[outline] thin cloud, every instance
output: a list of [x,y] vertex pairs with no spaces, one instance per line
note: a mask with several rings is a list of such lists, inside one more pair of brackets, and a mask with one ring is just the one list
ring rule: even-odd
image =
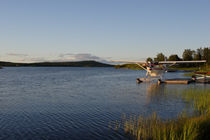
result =
[[35,58],[29,58],[29,61],[36,62],[43,62],[48,61],[48,60],[42,57],[39,57]]
[[48,60],[42,57],[30,58],[29,56],[28,58],[23,58],[18,60],[21,62],[28,62],[26,63],[30,62],[28,63],[33,62],[44,62],[48,61]]
[[29,55],[26,54],[22,54],[16,53],[7,53],[8,57],[9,56],[21,57],[25,57]]
[[99,61],[104,59],[103,58],[93,55],[89,53],[81,53],[77,54],[67,53],[65,54],[61,54],[58,56],[62,59],[60,60],[67,60],[71,61],[69,60],[76,61],[91,60]]
[[57,56],[60,57],[56,60],[51,61],[54,62],[61,62],[76,61],[84,61],[91,60],[100,62],[104,63],[108,63],[110,64],[113,62],[109,61],[113,58],[111,57],[107,57],[105,58],[96,56],[92,54],[88,53],[80,53],[76,54],[70,53],[64,53],[66,54],[61,54]]
[[59,57],[63,58],[63,57],[75,55],[72,53],[66,53],[64,54],[60,54]]
[[73,59],[78,60],[101,60],[101,58],[97,56],[92,55],[92,54],[85,53],[83,54],[76,54],[71,56]]

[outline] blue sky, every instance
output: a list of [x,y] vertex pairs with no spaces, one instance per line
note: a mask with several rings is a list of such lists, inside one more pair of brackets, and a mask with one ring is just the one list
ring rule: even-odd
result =
[[200,47],[205,47],[210,46],[210,1],[206,0],[141,0],[53,0],[0,0],[0,60],[7,61],[27,62],[38,61],[67,61],[91,59],[98,60],[109,60],[113,59],[130,60],[142,60],[149,56],[154,57],[157,53],[162,52],[167,55],[174,54],[181,56],[184,48],[196,49]]

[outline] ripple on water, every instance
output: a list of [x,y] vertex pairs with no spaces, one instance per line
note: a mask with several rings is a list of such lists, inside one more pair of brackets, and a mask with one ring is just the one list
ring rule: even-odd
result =
[[[69,139],[78,140],[83,139],[91,140],[95,139],[102,140],[115,140],[128,139],[130,138],[120,131],[117,132],[109,128],[109,123],[113,121],[121,119],[122,114],[142,114],[146,115],[151,113],[156,110],[161,117],[174,117],[183,108],[184,104],[180,98],[174,98],[174,93],[165,94],[165,90],[172,91],[176,91],[173,89],[186,89],[186,86],[170,86],[158,87],[145,84],[136,85],[135,81],[136,77],[142,76],[146,73],[142,71],[122,70],[118,70],[111,68],[50,68],[5,68],[0,70],[0,139]],[[148,90],[154,88],[156,90]]]

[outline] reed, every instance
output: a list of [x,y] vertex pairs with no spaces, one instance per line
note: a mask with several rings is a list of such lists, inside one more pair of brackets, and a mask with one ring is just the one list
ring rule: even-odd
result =
[[185,90],[182,95],[184,100],[188,102],[188,106],[190,106],[189,110],[191,108],[192,108],[194,112],[193,111],[194,115],[203,115],[210,114],[210,90],[202,90],[188,89],[190,90]]
[[157,116],[157,114],[155,113],[148,117],[138,116],[131,116],[127,117],[125,115],[121,121],[117,123],[114,125],[118,125],[117,129],[123,129],[125,133],[129,134],[129,135],[133,136],[134,139],[139,140],[200,140],[198,139],[205,140],[210,139],[210,133],[209,135],[210,125],[210,91],[208,90],[198,91],[200,90],[195,90],[191,89],[183,92],[183,100],[188,101],[188,106],[184,109],[187,110],[191,110],[193,107],[193,112],[189,114],[190,111],[186,111],[189,113],[186,113],[184,111],[173,120],[164,120]]

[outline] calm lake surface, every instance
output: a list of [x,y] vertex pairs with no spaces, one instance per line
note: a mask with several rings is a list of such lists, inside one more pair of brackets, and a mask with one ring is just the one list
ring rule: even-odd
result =
[[[161,118],[174,118],[182,111],[186,104],[181,97],[177,97],[175,93],[191,88],[199,89],[204,88],[209,88],[209,85],[196,84],[184,85],[164,85],[148,84],[144,83],[137,85],[135,80],[139,77],[143,77],[146,73],[142,71],[108,68],[87,68],[53,67],[21,67],[17,68],[5,68],[0,70],[0,139],[59,139],[82,140],[113,140],[130,139],[122,132],[110,129],[109,124],[116,120],[120,120],[123,114],[130,115],[149,115],[156,111]],[[182,77],[184,73],[167,73],[166,78]]]

